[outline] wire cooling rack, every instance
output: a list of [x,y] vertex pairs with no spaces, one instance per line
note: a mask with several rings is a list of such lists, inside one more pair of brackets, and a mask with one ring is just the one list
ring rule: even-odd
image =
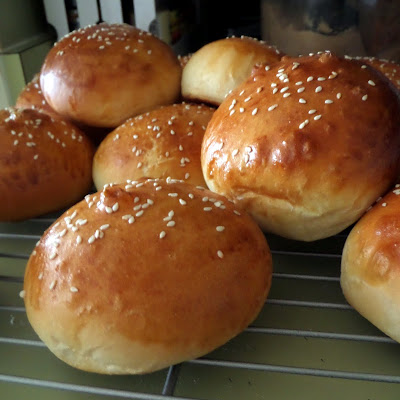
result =
[[254,323],[234,339],[207,355],[154,373],[140,376],[106,376],[75,370],[54,357],[32,330],[26,316],[23,301],[19,296],[23,283],[23,276],[28,256],[44,231],[59,215],[55,214],[16,223],[0,223],[0,399],[5,400],[33,400],[130,399],[157,400],[180,399],[250,400],[257,399],[302,400],[325,399],[400,400],[400,346],[373,326],[348,305],[342,294],[339,281],[341,254],[347,233],[311,243],[304,243],[283,239],[273,235],[267,235],[273,257],[274,275],[268,300]]

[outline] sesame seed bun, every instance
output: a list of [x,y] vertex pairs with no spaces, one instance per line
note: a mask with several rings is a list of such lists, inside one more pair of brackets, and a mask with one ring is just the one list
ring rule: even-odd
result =
[[94,150],[88,138],[74,126],[67,122],[59,119],[54,119],[45,113],[35,109],[25,109],[9,108],[0,111],[0,221],[20,220],[36,216],[66,207],[83,198],[92,187],[91,169]]
[[96,151],[93,164],[93,180],[99,191],[106,183],[119,183],[131,179],[138,179],[142,177],[165,178],[170,177],[183,180],[196,185],[205,186],[200,160],[201,145],[206,127],[215,110],[207,106],[182,103],[169,106],[165,106],[128,120],[122,125],[109,134]]
[[194,101],[200,101],[215,105],[219,105],[225,98],[228,93],[235,88],[247,78],[248,78],[254,65],[258,63],[263,63],[272,64],[280,60],[283,54],[274,47],[256,39],[242,36],[241,38],[233,37],[218,40],[207,44],[191,55],[183,69],[182,80],[182,94],[183,98]]
[[346,241],[343,252],[341,270],[341,286],[346,299],[356,310],[373,324],[393,339],[400,342],[400,316],[399,312],[400,302],[400,255],[398,247],[400,240],[400,185],[396,185],[394,189],[380,199],[374,207],[364,215],[351,231]]
[[354,223],[373,202],[393,185],[399,174],[400,148],[400,100],[396,91],[379,72],[361,62],[339,58],[328,52],[323,54],[290,59],[285,57],[271,68],[256,67],[252,76],[227,97],[214,114],[207,128],[202,147],[202,165],[204,177],[209,188],[239,203],[253,215],[264,230],[292,239],[311,241],[334,235]]
[[177,58],[170,46],[148,33],[126,24],[109,24],[103,23],[77,30],[65,36],[50,50],[41,69],[40,82],[44,97],[53,109],[62,115],[80,124],[99,127],[116,127],[130,117],[147,111],[157,106],[172,103],[180,96],[181,67]]
[[369,65],[373,67],[385,75],[394,85],[398,89],[400,89],[400,64],[393,61],[371,57],[360,58],[360,60]]
[[24,283],[24,298],[28,318],[37,334],[57,357],[76,368],[106,374],[131,374],[151,372],[188,359],[199,357],[221,345],[239,333],[253,321],[264,304],[271,285],[271,256],[265,237],[253,219],[224,198],[209,191],[184,183],[171,180],[142,180],[119,185],[107,186],[103,191],[89,195],[62,215],[44,234],[28,261]]
[[85,133],[95,146],[98,146],[100,143],[111,130],[110,128],[102,128],[84,125],[70,120],[62,116],[54,110],[53,110],[45,99],[42,91],[40,87],[40,75],[36,74],[32,80],[26,85],[17,98],[15,106],[17,108],[31,108],[39,110],[47,114],[54,119],[60,119],[66,121],[68,121]]
[[20,93],[16,101],[15,107],[20,108],[31,108],[38,109],[44,112],[54,118],[60,118],[60,115],[52,109],[45,99],[43,95],[42,91],[40,87],[40,81],[39,74],[36,74],[33,78],[24,88]]

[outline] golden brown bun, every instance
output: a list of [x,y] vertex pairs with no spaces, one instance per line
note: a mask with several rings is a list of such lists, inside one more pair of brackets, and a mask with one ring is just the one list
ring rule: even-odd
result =
[[94,150],[88,138],[74,126],[65,121],[54,119],[45,113],[34,109],[25,109],[9,108],[0,111],[0,221],[19,220],[40,215],[66,207],[81,199],[90,189],[92,184],[91,169]]
[[183,70],[182,79],[182,96],[187,99],[205,102],[210,104],[219,105],[225,98],[228,93],[248,78],[254,65],[258,63],[263,63],[272,64],[280,60],[283,54],[275,48],[253,38],[245,37],[238,38],[234,37],[222,39],[207,44],[191,55]]
[[346,299],[357,311],[382,331],[395,340],[400,342],[400,254],[399,250],[400,236],[400,185],[396,185],[395,189],[386,195],[367,213],[361,219],[353,228],[346,241],[342,257],[341,284]]
[[143,179],[139,182],[110,186],[74,206],[58,219],[44,234],[28,261],[24,285],[26,310],[30,323],[39,336],[55,355],[74,367],[89,371],[110,374],[145,373],[200,356],[223,344],[247,327],[256,317],[263,305],[270,288],[272,271],[270,252],[265,237],[254,221],[221,196],[185,183],[172,181]]
[[175,179],[181,179],[193,184],[205,186],[200,160],[201,145],[206,127],[216,109],[207,106],[182,103],[163,107],[134,118],[130,119],[107,136],[96,151],[93,164],[93,180],[99,191],[107,183],[116,183],[123,182],[129,179],[138,179],[142,177],[163,178],[171,177]]
[[334,235],[356,221],[369,206],[393,184],[399,173],[400,145],[400,101],[395,91],[379,73],[357,61],[341,59],[329,53],[292,59],[285,58],[267,71],[262,67],[255,68],[253,75],[230,95],[215,112],[207,128],[202,147],[202,166],[207,185],[212,190],[238,202],[254,216],[264,230],[297,240],[310,241]]
[[[45,99],[40,87],[40,79],[39,74],[36,74],[30,83],[28,83],[19,95],[16,101],[16,108],[30,108],[37,109],[49,115],[53,118],[61,119],[67,121],[68,119],[63,117],[58,113],[52,109]],[[89,126],[70,121],[70,123],[76,126],[87,135],[92,142],[97,146],[111,130],[111,128],[104,128]]]
[[359,59],[373,67],[382,73],[395,85],[397,89],[400,89],[400,64],[394,62],[389,60],[376,58],[372,57],[366,57]]
[[18,97],[15,106],[18,108],[31,108],[38,109],[44,112],[54,118],[60,118],[61,116],[56,112],[52,109],[45,99],[41,90],[40,85],[40,81],[39,74],[36,74],[33,79],[29,82],[21,92]]
[[125,24],[109,24],[103,23],[77,30],[65,36],[50,50],[41,69],[40,84],[45,98],[53,109],[62,115],[81,124],[99,127],[116,127],[130,117],[142,113],[160,105],[173,103],[180,95],[181,68],[178,60],[171,47],[157,38],[146,32]]

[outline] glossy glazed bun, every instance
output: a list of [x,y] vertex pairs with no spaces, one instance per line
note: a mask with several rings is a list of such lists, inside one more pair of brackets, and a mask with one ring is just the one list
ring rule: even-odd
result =
[[206,127],[215,110],[209,106],[181,103],[169,106],[165,106],[128,120],[122,125],[109,134],[96,151],[93,164],[93,177],[96,187],[100,190],[105,184],[123,182],[129,179],[136,179],[144,177],[181,179],[193,184],[205,186],[200,160],[201,146]]
[[355,222],[373,202],[393,185],[399,173],[400,149],[400,98],[379,72],[357,61],[339,58],[329,52],[324,54],[293,59],[285,58],[271,68],[257,67],[251,77],[228,96],[216,111],[207,127],[202,148],[202,164],[205,180],[210,189],[238,202],[254,216],[264,230],[292,239],[310,241],[334,235]]
[[382,73],[395,85],[397,89],[400,89],[400,64],[393,61],[371,57],[360,58],[360,60],[369,65],[373,67]]
[[52,118],[47,114],[35,109],[24,109],[9,108],[0,111],[0,221],[22,220],[60,209],[82,199],[88,192],[92,185],[91,169],[94,149],[87,137],[74,126],[65,121]]
[[54,118],[60,118],[60,115],[53,110],[47,102],[44,97],[40,87],[40,81],[39,74],[36,74],[32,80],[28,83],[20,93],[16,101],[15,107],[20,108],[31,108],[38,109],[44,112]]
[[398,246],[400,242],[400,185],[396,185],[395,189],[391,191],[360,219],[350,233],[346,241],[342,257],[341,284],[346,299],[357,311],[382,331],[395,340],[400,342],[400,254]]
[[219,105],[225,98],[228,93],[235,88],[247,78],[248,78],[255,64],[260,63],[272,64],[280,60],[283,55],[276,48],[256,39],[247,37],[236,38],[235,36],[229,38],[221,39],[207,44],[191,55],[183,70],[182,79],[182,96],[186,99],[200,101],[215,105]]
[[181,66],[171,47],[157,38],[146,32],[125,24],[102,24],[89,26],[70,33],[64,37],[50,50],[41,69],[40,84],[45,98],[52,108],[60,114],[80,124],[99,127],[116,127],[130,117],[147,111],[157,106],[172,103],[180,96]]
[[112,374],[145,373],[203,355],[221,345],[239,333],[253,321],[264,304],[271,284],[271,256],[265,237],[253,219],[240,211],[223,197],[185,183],[161,180],[141,180],[123,185],[108,186],[103,191],[88,196],[65,213],[46,231],[28,261],[24,284],[25,302],[28,319],[38,335],[55,355],[74,367],[93,372]]

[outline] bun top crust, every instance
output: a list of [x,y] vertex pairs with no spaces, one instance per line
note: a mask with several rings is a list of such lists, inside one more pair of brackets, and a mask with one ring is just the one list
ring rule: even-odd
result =
[[60,115],[53,110],[47,102],[44,97],[40,87],[40,81],[39,74],[36,74],[33,79],[29,82],[21,92],[18,97],[15,106],[18,108],[31,108],[38,109],[44,112],[54,118],[60,118]]
[[263,305],[271,284],[272,268],[270,252],[265,238],[254,221],[223,197],[206,190],[171,180],[141,180],[120,185],[109,185],[100,192],[88,196],[65,213],[46,231],[29,259],[25,276],[25,303],[29,320],[37,333],[57,356],[76,367],[100,373],[140,373],[149,372],[208,352],[236,335],[254,319]]
[[[346,273],[356,279],[361,280],[367,284],[375,287],[388,284],[395,279],[400,285],[400,253],[398,250],[398,244],[400,240],[400,186],[398,183],[395,188],[387,193],[384,197],[379,199],[375,205],[362,217],[354,227],[350,233],[345,246],[343,263],[346,268]],[[396,296],[400,303],[400,294]]]
[[159,105],[173,103],[180,95],[181,68],[177,57],[169,46],[151,34],[126,24],[102,24],[89,26],[70,33],[57,42],[47,55],[41,70],[40,83],[45,98],[53,109],[62,115],[84,125],[102,127],[116,127],[130,117],[147,111]]
[[400,64],[394,62],[389,60],[384,59],[380,59],[372,57],[366,57],[364,58],[360,58],[361,61],[363,61],[376,69],[382,73],[395,85],[397,89],[400,89]]
[[20,220],[60,209],[82,199],[85,194],[89,191],[92,184],[91,169],[94,150],[90,141],[78,128],[61,119],[54,119],[45,113],[35,109],[25,109],[9,108],[0,111],[0,220]]
[[180,179],[192,184],[205,186],[200,160],[201,146],[206,127],[216,109],[207,106],[182,103],[162,107],[128,120],[107,136],[100,145],[95,154],[93,165],[93,180],[99,191],[106,183],[119,183],[131,179],[138,179],[142,177],[165,178],[170,177],[176,179]]
[[374,205],[357,223],[350,232],[344,247],[341,266],[341,287],[348,302],[362,315],[381,330],[396,341],[400,342],[400,329],[398,308],[400,304],[400,253],[398,247],[400,240],[400,185],[398,184]]
[[205,134],[202,149],[202,163],[205,180],[210,189],[242,203],[256,218],[264,228],[287,237],[303,240],[313,240],[337,233],[352,223],[381,195],[393,184],[399,172],[400,147],[400,101],[398,96],[377,71],[357,61],[339,58],[329,52],[320,55],[286,59],[271,67],[256,66],[251,77],[228,96],[213,115]]
[[182,96],[186,99],[196,100],[215,105],[219,105],[225,98],[227,94],[245,80],[250,74],[255,64],[260,63],[272,64],[280,60],[283,54],[273,46],[268,45],[263,41],[248,37],[242,36],[241,38],[233,37],[218,40],[207,44],[191,55],[183,69],[182,82]]

